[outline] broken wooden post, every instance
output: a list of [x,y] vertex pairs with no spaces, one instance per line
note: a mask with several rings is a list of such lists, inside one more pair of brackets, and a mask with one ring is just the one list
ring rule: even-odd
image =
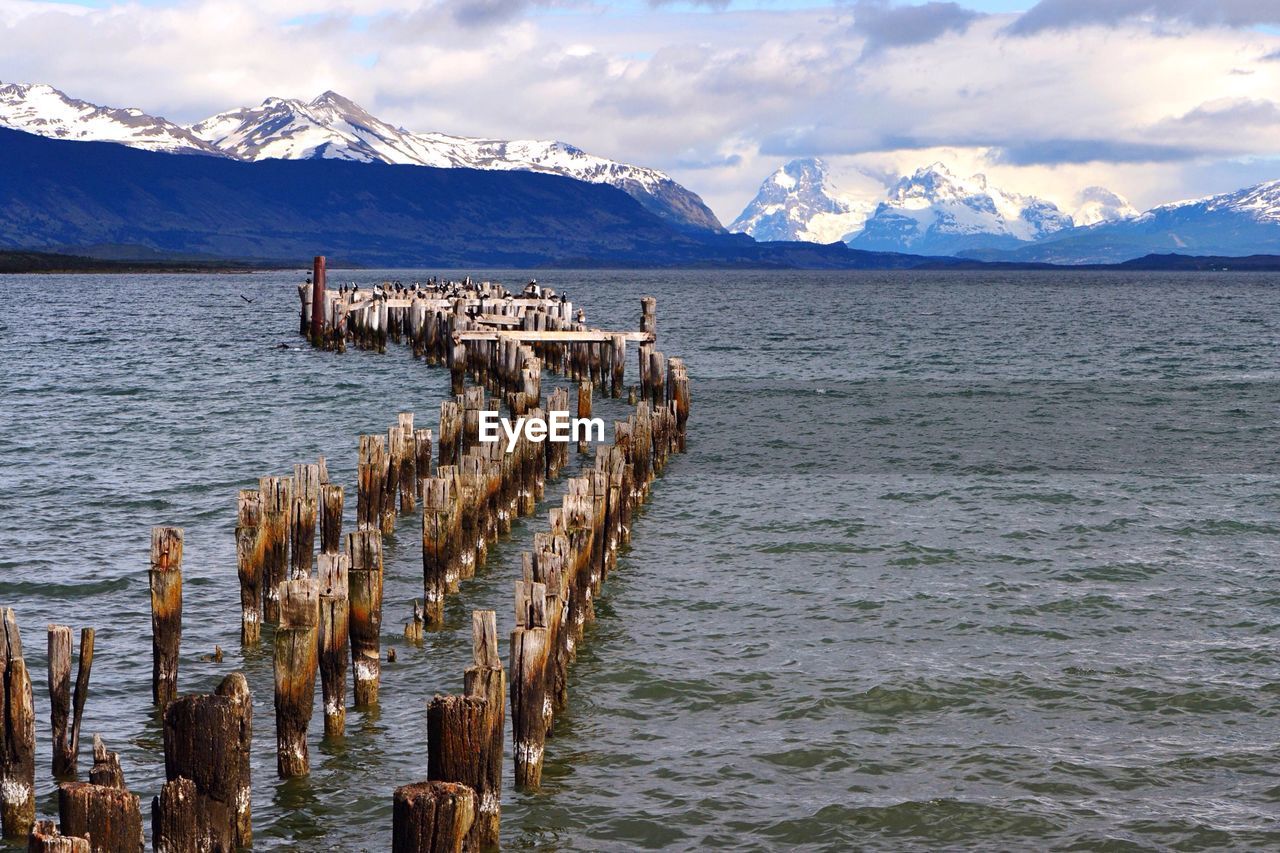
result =
[[55,823],[50,820],[41,820],[35,822],[28,838],[27,853],[92,853],[88,839],[79,837],[62,835]]
[[320,491],[320,553],[325,554],[335,554],[340,552],[342,548],[341,530],[344,501],[344,491],[342,486],[334,484],[324,484]]
[[[590,419],[592,415],[592,394],[593,388],[591,380],[583,379],[578,382],[577,391],[577,418],[582,419]],[[589,442],[585,437],[578,441],[578,453],[587,453]],[[589,436],[591,431],[584,429],[582,435]]]
[[320,668],[322,687],[325,735],[329,737],[343,736],[345,729],[345,678],[348,650],[348,595],[350,556],[345,553],[332,554],[322,553],[318,559],[320,586]]
[[153,837],[156,851],[181,851],[229,850],[252,845],[250,783],[250,753],[252,734],[252,701],[244,675],[238,672],[227,675],[214,695],[187,695],[170,704],[164,714],[164,747],[167,784],[153,801]]
[[370,528],[381,529],[383,510],[382,506],[387,468],[385,437],[378,435],[360,435],[359,442],[357,512],[357,529]]
[[484,698],[486,702],[487,739],[475,757],[477,768],[472,780],[463,780],[474,787],[478,795],[476,815],[471,837],[479,849],[497,848],[499,842],[500,804],[506,697],[506,680],[497,645],[496,614],[491,610],[472,612],[473,666],[466,669],[464,676],[466,696]]
[[93,747],[94,762],[88,778],[92,783],[110,787],[125,788],[126,785],[118,754],[108,750],[100,735],[94,734]]
[[450,479],[443,477],[422,479],[423,513],[423,526],[422,541],[425,614],[428,625],[437,626],[443,625],[445,595],[452,583],[457,584],[459,540],[461,534],[459,501]]
[[52,771],[55,778],[61,780],[74,780],[77,773],[79,736],[87,693],[94,648],[94,629],[86,628],[81,631],[80,654],[74,696],[71,687],[72,635],[69,626],[48,625],[48,669],[51,710],[51,726],[53,738]]
[[6,838],[19,839],[28,836],[34,823],[35,807],[34,793],[35,775],[35,717],[32,688],[22,649],[20,635],[13,608],[5,608],[3,612],[3,641],[0,645],[0,670],[3,674],[3,718],[2,722],[3,749],[0,753],[0,825]]
[[349,631],[353,669],[354,699],[357,708],[367,708],[377,704],[380,673],[380,629],[382,617],[383,573],[382,538],[380,531],[375,527],[348,534],[348,549],[350,557],[349,582]]
[[384,536],[389,536],[394,533],[397,516],[397,505],[399,494],[399,481],[406,442],[402,429],[397,425],[388,428],[386,444],[387,450],[383,487],[381,523],[381,529]]
[[297,464],[295,468],[293,491],[289,523],[290,579],[311,577],[318,510],[320,485],[318,464]]
[[125,789],[100,785],[89,782],[65,782],[60,785],[58,798],[60,831],[65,835],[83,837],[89,840],[92,853],[140,853],[144,848],[143,828],[138,798]]
[[404,513],[412,513],[416,511],[417,469],[418,455],[414,425],[414,416],[412,412],[398,414],[398,426],[403,444],[399,460],[398,482],[399,486],[399,512]]
[[153,701],[162,709],[176,698],[180,640],[181,640],[183,530],[175,527],[153,527],[152,535],[149,577],[151,595],[153,647]]
[[546,732],[549,724],[552,695],[548,680],[549,667],[552,657],[546,610],[546,584],[529,581],[516,581],[516,625],[510,641],[511,677],[510,699],[511,703],[515,782],[519,786],[532,789],[539,787]]
[[396,788],[393,799],[393,853],[461,853],[474,821],[476,810],[476,793],[464,784],[435,781],[414,783]]
[[438,465],[440,467],[458,464],[461,454],[462,411],[457,401],[451,400],[442,401],[439,426],[440,435],[439,440]]
[[419,600],[415,599],[412,605],[412,615],[410,621],[406,622],[404,632],[405,639],[412,644],[418,646],[422,644],[424,636],[424,612],[422,604]]
[[309,771],[309,758],[307,744],[307,728],[313,712],[319,645],[319,582],[313,578],[299,578],[282,583],[280,591],[280,623],[275,634],[274,659],[277,760],[278,773],[283,778],[307,775]]
[[245,489],[238,492],[236,539],[238,576],[240,584],[242,619],[241,638],[243,644],[254,644],[259,641],[263,614],[263,585],[266,556],[266,540],[262,533],[262,522],[263,492],[259,489]]
[[289,563],[289,515],[292,508],[293,477],[263,477],[259,479],[262,497],[260,534],[263,538],[263,568],[261,582],[264,599],[262,617],[266,623],[275,624],[278,620],[278,585],[287,578]]
[[422,500],[421,489],[422,480],[432,476],[432,431],[428,429],[415,429],[414,434],[414,452],[415,456],[414,471],[414,477],[415,493],[418,500]]

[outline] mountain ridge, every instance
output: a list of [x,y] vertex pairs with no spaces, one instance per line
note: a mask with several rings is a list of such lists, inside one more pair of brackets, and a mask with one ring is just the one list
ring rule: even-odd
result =
[[77,100],[47,84],[0,84],[0,125],[52,138],[115,142],[144,149],[174,153],[196,153],[247,161],[263,159],[336,159],[456,168],[543,172],[620,188],[653,212],[685,229],[723,232],[723,227],[701,198],[659,170],[627,164],[592,155],[565,142],[540,140],[503,140],[462,137],[439,133],[414,133],[380,120],[359,105],[330,89],[310,102],[271,97],[256,107],[236,108],[184,127],[136,109],[112,109]]

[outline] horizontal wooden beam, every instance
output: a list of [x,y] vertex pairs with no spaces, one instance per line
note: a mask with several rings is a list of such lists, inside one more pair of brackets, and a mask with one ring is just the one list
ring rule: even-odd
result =
[[453,339],[460,341],[491,341],[505,339],[517,340],[523,342],[606,342],[615,337],[621,337],[628,341],[647,343],[653,343],[656,337],[650,332],[619,332],[596,330],[573,331],[555,330],[471,330],[454,332]]

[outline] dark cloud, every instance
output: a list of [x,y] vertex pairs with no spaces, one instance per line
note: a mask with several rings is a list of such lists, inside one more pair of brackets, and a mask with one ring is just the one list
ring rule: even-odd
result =
[[1106,139],[1064,139],[1030,140],[999,146],[993,158],[996,162],[1018,166],[1072,164],[1095,162],[1126,163],[1147,163],[1174,162],[1192,158],[1205,152],[1193,146],[1159,143],[1131,142]]
[[1181,23],[1204,27],[1211,26],[1243,27],[1280,23],[1280,0],[1041,0],[1006,29],[1010,34],[1027,35],[1044,31],[1090,25],[1116,26],[1137,19],[1147,18],[1161,21]]
[[1227,129],[1238,130],[1246,128],[1264,128],[1280,125],[1280,105],[1265,99],[1238,98],[1234,99],[1224,99],[1202,104],[1180,116],[1160,122],[1158,128],[1167,130],[1196,129],[1230,138],[1224,133]]
[[962,32],[975,20],[984,16],[980,13],[965,8],[954,2],[927,2],[920,5],[894,6],[887,0],[857,0],[852,7],[854,15],[853,31],[867,38],[863,53],[871,53],[888,48],[928,43],[950,32]]

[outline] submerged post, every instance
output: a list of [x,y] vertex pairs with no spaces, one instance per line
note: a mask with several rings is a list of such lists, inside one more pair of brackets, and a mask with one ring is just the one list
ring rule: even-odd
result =
[[348,535],[348,547],[350,562],[348,591],[349,599],[349,631],[354,681],[354,700],[357,708],[367,708],[377,704],[380,673],[380,632],[382,616],[383,574],[382,536],[378,528],[358,530]]
[[6,608],[3,613],[3,640],[0,644],[0,671],[3,675],[2,716],[0,730],[2,741],[0,753],[0,820],[5,838],[25,838],[30,832],[35,817],[35,716],[32,689],[22,649],[20,636],[13,608]]
[[415,783],[396,788],[393,800],[393,853],[460,853],[474,821],[476,795],[472,789],[463,784],[436,781]]
[[322,553],[318,559],[320,586],[320,663],[324,716],[325,735],[331,737],[342,736],[345,730],[345,674],[347,662],[349,627],[349,576],[350,556],[345,553]]
[[282,583],[280,590],[280,623],[275,633],[274,666],[278,773],[283,778],[307,775],[309,771],[307,731],[314,707],[315,680],[318,667],[319,643],[319,581],[310,577],[295,579]]

